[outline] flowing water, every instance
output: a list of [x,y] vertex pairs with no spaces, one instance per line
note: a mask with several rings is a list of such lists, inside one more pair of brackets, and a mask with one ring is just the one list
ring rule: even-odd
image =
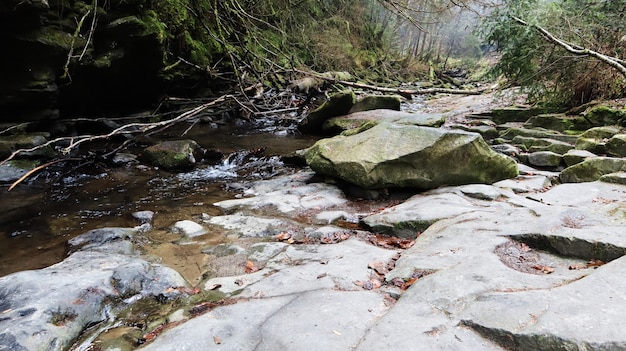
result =
[[[197,124],[187,131],[190,125],[180,125],[169,129],[157,139],[178,139],[186,131],[184,138],[195,139],[204,149],[221,151],[225,156],[216,164],[202,164],[188,173],[173,173],[144,166],[115,167],[96,164],[65,174],[60,171],[48,170],[19,185],[12,192],[7,192],[7,186],[0,186],[0,276],[23,270],[42,268],[60,261],[67,256],[67,240],[92,229],[109,226],[133,227],[139,224],[132,216],[133,212],[147,210],[156,212],[154,227],[159,230],[169,228],[175,221],[192,218],[214,210],[217,215],[219,210],[206,205],[234,196],[227,190],[230,184],[243,180],[263,178],[290,171],[277,157],[312,145],[316,138],[300,136],[293,132],[293,126],[282,126],[274,120],[259,121],[253,128],[249,126],[224,125],[217,128],[204,124]],[[262,154],[248,152],[259,148],[266,149]]]

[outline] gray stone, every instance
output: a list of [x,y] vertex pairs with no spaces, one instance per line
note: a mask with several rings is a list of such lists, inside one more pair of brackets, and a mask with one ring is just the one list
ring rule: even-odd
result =
[[475,211],[484,210],[480,206],[455,194],[445,193],[436,195],[415,195],[401,204],[385,209],[378,213],[363,218],[363,222],[373,231],[413,239],[420,233],[424,231],[434,223],[442,219],[455,217],[461,214]]
[[34,350],[67,350],[87,326],[109,319],[111,311],[111,302],[118,300],[120,296],[154,296],[162,294],[166,297],[168,288],[187,285],[184,279],[177,273],[171,269],[130,256],[92,251],[78,251],[59,263],[44,269],[19,272],[0,278],[0,308],[3,312],[0,321],[0,348]]
[[219,226],[223,228],[227,235],[232,235],[244,237],[265,236],[271,236],[279,234],[285,227],[289,226],[289,224],[282,220],[271,218],[264,218],[236,213],[231,215],[217,216],[212,217],[207,221],[205,223]]
[[341,136],[321,140],[307,150],[305,156],[310,167],[319,174],[335,177],[364,188],[375,189],[391,187],[413,187],[423,189],[430,189],[445,185],[456,185],[476,183],[492,183],[499,180],[514,177],[518,174],[516,161],[492,151],[478,134],[407,125],[382,123],[361,133],[347,137]]
[[554,168],[560,166],[563,162],[563,156],[557,153],[549,151],[539,151],[537,152],[533,152],[528,155],[528,162],[532,165],[542,167],[552,167]]

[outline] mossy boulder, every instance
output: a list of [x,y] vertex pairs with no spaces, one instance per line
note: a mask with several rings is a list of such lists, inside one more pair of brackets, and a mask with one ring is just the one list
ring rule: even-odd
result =
[[617,134],[612,136],[606,144],[606,151],[608,155],[618,157],[626,157],[626,134]]
[[582,150],[586,150],[592,152],[596,154],[606,154],[606,144],[610,138],[617,134],[618,134],[622,131],[618,128],[610,126],[604,126],[602,127],[595,127],[588,130],[583,133],[579,137],[576,142],[576,149]]
[[534,152],[545,151],[549,151],[560,154],[563,154],[575,147],[572,144],[557,140],[545,138],[539,138],[527,137],[519,135],[512,139],[511,144],[521,147],[527,151]]
[[537,107],[527,107],[511,106],[492,110],[490,114],[492,119],[495,123],[500,124],[511,122],[523,122],[527,121],[530,117],[538,115],[546,112],[545,109]]
[[613,106],[601,105],[597,105],[584,112],[583,116],[595,126],[615,125],[626,126],[626,108],[618,108]]
[[339,136],[319,141],[305,152],[306,163],[317,173],[338,178],[366,189],[378,189],[392,187],[408,187],[422,189],[430,189],[445,185],[455,185],[475,183],[491,183],[519,175],[515,161],[490,149],[479,134],[411,125],[403,125],[384,122],[360,133],[350,136]]
[[560,132],[573,131],[582,131],[591,128],[592,126],[583,116],[571,116],[563,114],[541,114],[543,115],[532,116],[524,123],[524,127],[529,128],[535,128],[539,127]]
[[501,138],[507,140],[511,140],[517,136],[521,136],[537,138],[552,139],[557,140],[568,143],[574,144],[578,137],[561,133],[554,131],[538,129],[531,129],[512,127],[507,129],[501,134]]
[[349,90],[337,93],[330,96],[328,100],[311,112],[299,123],[298,128],[299,131],[306,134],[321,134],[324,122],[330,118],[347,114],[355,103],[356,97],[353,91]]
[[569,167],[563,170],[560,175],[561,182],[566,183],[574,183],[587,182],[599,180],[601,176],[612,173],[626,171],[626,159],[622,158],[600,157],[595,158],[587,158],[582,162]]
[[579,163],[584,161],[585,159],[593,157],[597,157],[597,155],[591,152],[586,150],[582,150],[572,149],[563,155],[563,158],[567,166],[571,166]]
[[169,170],[183,170],[192,168],[201,156],[201,150],[198,144],[192,140],[177,140],[175,141],[164,141],[149,147],[144,150],[142,154],[142,158],[155,167],[163,168]]

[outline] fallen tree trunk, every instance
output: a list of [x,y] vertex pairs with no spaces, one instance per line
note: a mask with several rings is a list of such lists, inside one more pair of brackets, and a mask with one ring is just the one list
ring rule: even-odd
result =
[[328,77],[315,73],[298,70],[295,70],[296,72],[314,77],[331,83],[364,89],[389,93],[395,93],[407,98],[410,99],[412,95],[417,95],[441,93],[465,95],[479,95],[485,92],[487,88],[475,90],[452,89],[442,88],[407,89],[382,87],[361,83],[351,82]]

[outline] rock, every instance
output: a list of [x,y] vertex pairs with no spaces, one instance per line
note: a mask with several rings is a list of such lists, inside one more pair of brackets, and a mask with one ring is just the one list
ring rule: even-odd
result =
[[[65,350],[70,348],[82,332],[88,327],[107,320],[120,308],[126,306],[121,297],[153,298],[160,294],[166,299],[175,295],[176,291],[168,293],[168,288],[185,286],[186,282],[179,274],[168,268],[129,255],[93,250],[84,251],[86,247],[98,248],[103,238],[91,231],[77,241],[87,244],[80,250],[59,263],[44,269],[19,272],[0,278],[0,308],[3,312],[0,321],[0,348],[10,350]],[[121,233],[122,229],[109,232]]]
[[626,157],[626,134],[617,134],[612,136],[606,144],[606,151],[607,155],[617,157]]
[[560,141],[565,142],[570,144],[574,144],[578,138],[577,136],[568,135],[559,133],[554,131],[545,130],[527,129],[515,127],[507,128],[501,136],[504,140],[511,140],[517,136],[521,136],[537,138],[544,139],[551,139]]
[[586,150],[596,154],[606,154],[606,143],[609,139],[615,135],[619,134],[621,130],[615,127],[606,126],[604,127],[598,127],[592,128],[582,133],[576,142],[576,149],[582,150]]
[[540,151],[536,152],[528,154],[528,160],[531,165],[541,167],[548,167],[555,168],[560,166],[563,162],[563,156],[557,153],[552,152],[548,151]]
[[204,222],[221,227],[223,231],[225,231],[227,235],[233,235],[239,237],[272,236],[279,234],[284,228],[288,227],[289,224],[282,220],[271,218],[264,218],[237,213],[231,215],[215,216]]
[[497,129],[493,126],[483,124],[479,125],[472,125],[468,126],[459,124],[460,125],[451,125],[450,127],[462,130],[469,132],[478,133],[486,140],[494,139],[499,137],[499,133]]
[[38,161],[20,160],[13,160],[1,165],[0,166],[0,183],[7,182],[13,182],[19,179],[29,171],[34,168],[38,165]]
[[601,176],[612,173],[626,171],[626,159],[622,158],[598,157],[593,158],[587,158],[582,162],[569,167],[565,169],[561,172],[560,179],[563,183],[570,183],[589,182],[598,180]]
[[401,97],[396,95],[369,95],[358,99],[349,111],[348,114],[351,114],[356,112],[372,110],[383,109],[393,110],[400,111]]
[[[33,133],[28,134],[5,136],[0,136],[0,156],[7,157],[13,152],[19,149],[28,149],[40,146],[47,142],[49,137],[48,133]],[[51,146],[45,146],[33,151],[31,151],[20,153],[20,157],[53,157],[55,154]]]
[[580,150],[572,149],[563,155],[563,158],[567,166],[571,166],[573,165],[584,161],[584,159],[592,157],[597,157],[597,155],[593,153],[586,150]]
[[529,192],[538,191],[548,188],[553,184],[550,178],[544,175],[521,175],[513,179],[508,179],[497,182],[492,185],[505,189],[509,189],[515,193],[525,193]]
[[434,223],[442,219],[455,217],[468,212],[473,212],[477,210],[475,204],[455,194],[446,193],[448,194],[429,195],[415,195],[399,205],[385,209],[378,213],[365,217],[362,221],[373,231],[410,239],[415,239],[418,235]]
[[175,223],[172,229],[173,232],[180,233],[190,238],[203,235],[207,233],[207,230],[201,225],[193,221],[189,220],[183,220]]
[[570,116],[563,114],[543,114],[531,117],[524,123],[524,128],[535,128],[539,127],[560,132],[571,131],[582,131],[591,128],[592,126],[583,116]]
[[601,176],[599,180],[603,182],[625,185],[626,185],[626,172],[615,172],[617,173],[612,173],[606,174]]
[[557,140],[544,138],[538,138],[521,136],[517,135],[512,139],[511,143],[515,145],[519,145],[523,146],[526,150],[531,152],[544,151],[549,151],[560,154],[564,154],[575,147],[569,143]]
[[150,223],[153,221],[155,213],[154,214],[154,211],[147,210],[143,210],[145,211],[137,211],[132,213],[132,217],[136,219],[141,223]]
[[298,130],[303,133],[308,134],[318,134],[322,133],[322,126],[327,119],[334,117],[347,114],[354,104],[356,97],[353,91],[349,90],[331,95],[329,99],[316,109],[310,112],[298,125]]
[[576,142],[575,149],[587,151],[596,154],[606,154],[606,146],[605,141],[601,139],[597,139],[587,138],[580,137]]
[[445,117],[443,114],[413,113],[380,109],[352,113],[344,116],[335,117],[325,121],[322,128],[327,134],[335,135],[348,130],[359,129],[362,131],[368,129],[381,122],[387,122],[399,124],[439,127],[445,122]]
[[541,108],[532,108],[512,106],[508,107],[491,110],[491,118],[496,124],[500,124],[510,122],[525,122],[531,117],[545,112],[545,110]]
[[513,145],[506,143],[502,144],[498,144],[490,146],[495,151],[502,154],[512,157],[517,157],[522,151],[517,147]]
[[182,170],[192,168],[196,163],[197,158],[202,154],[199,146],[194,140],[178,140],[176,141],[164,141],[144,149],[142,156],[148,162],[154,166],[170,170]]
[[335,177],[364,188],[377,189],[391,187],[412,187],[422,189],[430,189],[445,185],[457,185],[475,183],[489,183],[516,176],[518,172],[516,163],[511,159],[492,151],[478,134],[407,125],[382,123],[366,131],[349,137],[340,136],[321,140],[307,150],[305,156],[310,167],[319,174]]

